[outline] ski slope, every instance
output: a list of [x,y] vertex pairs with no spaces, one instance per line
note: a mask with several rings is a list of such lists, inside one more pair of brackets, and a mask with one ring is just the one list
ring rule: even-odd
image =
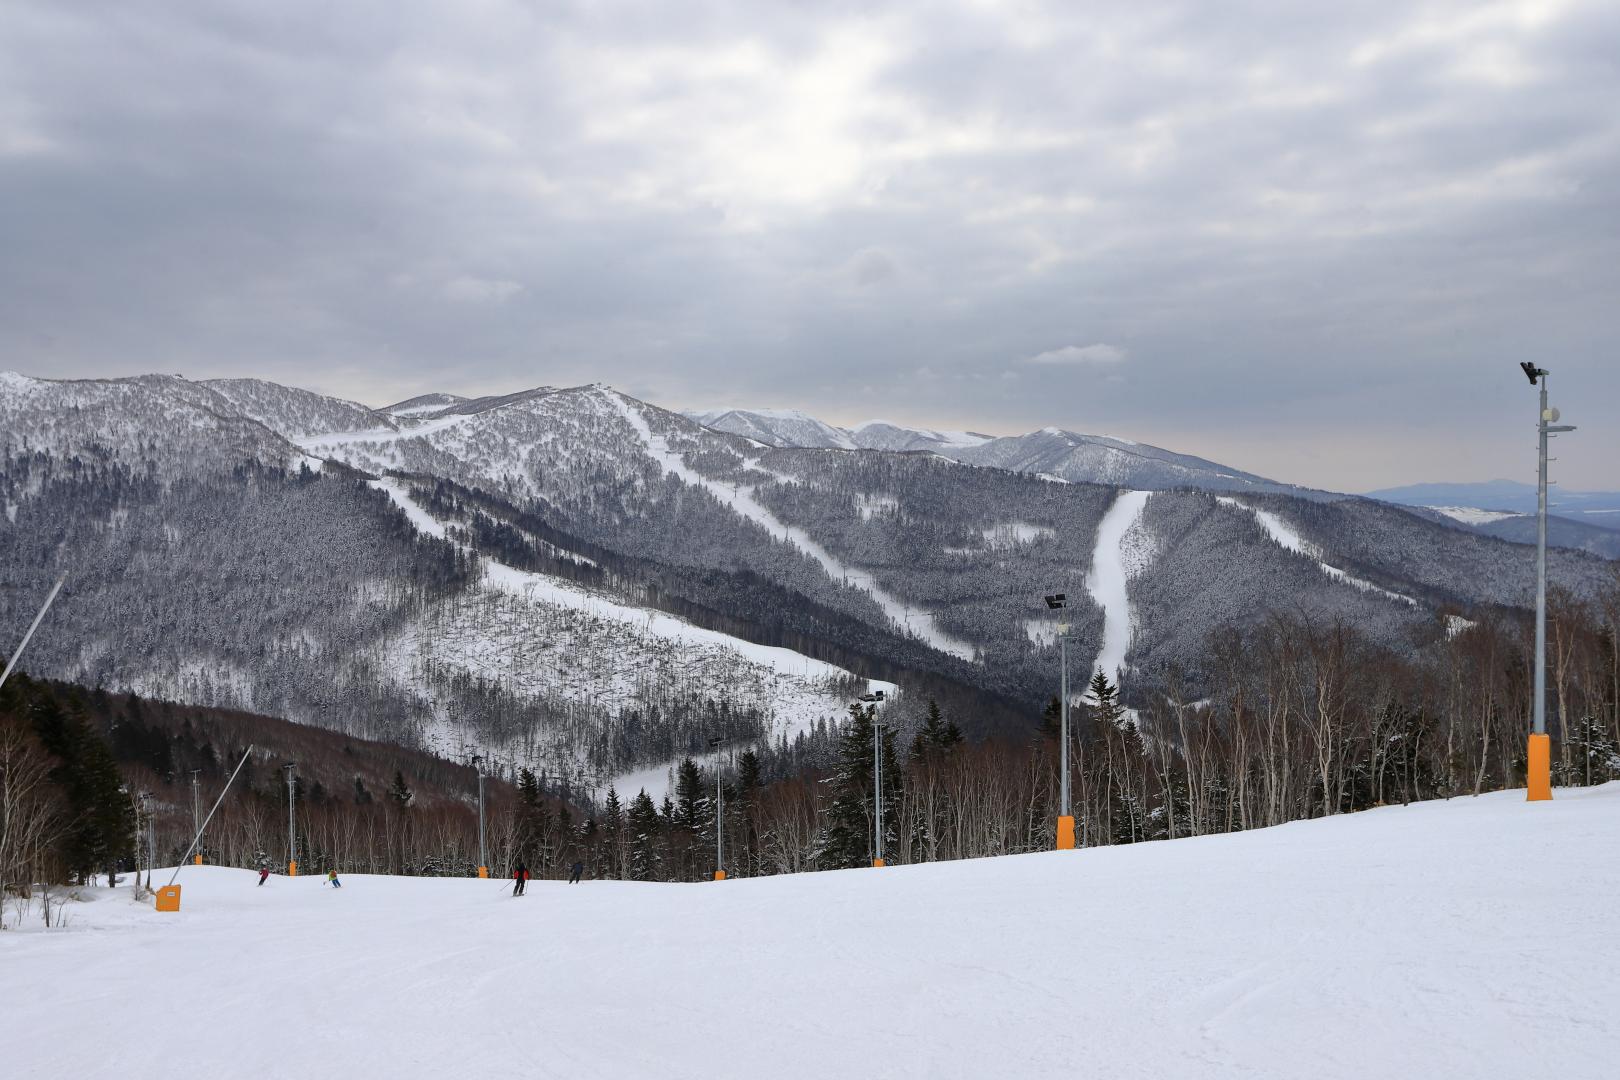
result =
[[337,893],[312,876],[255,886],[250,871],[187,867],[180,914],[158,914],[118,890],[72,906],[67,929],[0,932],[0,969],[15,989],[0,1017],[7,1077],[453,1077],[924,1077],[1339,1078],[1612,1077],[1620,1060],[1620,938],[1612,909],[1620,883],[1620,783],[1527,805],[1521,791],[1385,809],[1244,834],[968,862],[685,885],[536,882],[523,900],[493,881],[348,876]]

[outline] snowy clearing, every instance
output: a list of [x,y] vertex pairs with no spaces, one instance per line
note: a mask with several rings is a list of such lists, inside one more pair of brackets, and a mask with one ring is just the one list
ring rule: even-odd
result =
[[1132,620],[1128,597],[1128,579],[1140,571],[1145,560],[1130,548],[1128,541],[1133,534],[1141,536],[1141,530],[1135,529],[1151,492],[1126,490],[1120,493],[1099,524],[1091,569],[1087,579],[1087,588],[1091,597],[1104,611],[1104,633],[1102,647],[1091,669],[1081,676],[1081,684],[1097,669],[1102,669],[1117,686],[1132,637]]
[[1438,506],[1428,506],[1427,508],[1465,524],[1472,525],[1488,524],[1507,519],[1523,516],[1517,513],[1486,510],[1472,507]]
[[384,1076],[404,1080],[513,1073],[587,1080],[624,1077],[1169,1077],[1346,1080],[1375,1076],[1452,1080],[1502,1075],[1590,1080],[1612,1076],[1620,1040],[1620,941],[1611,914],[1620,874],[1620,783],[1527,805],[1521,791],[1379,810],[1236,835],[965,862],[687,885],[535,882],[520,903],[501,881],[346,876],[337,892],[316,877],[274,878],[260,889],[250,871],[186,867],[180,913],[157,913],[119,888],[67,906],[67,929],[0,932],[0,962],[18,992],[0,1019],[9,1077]]

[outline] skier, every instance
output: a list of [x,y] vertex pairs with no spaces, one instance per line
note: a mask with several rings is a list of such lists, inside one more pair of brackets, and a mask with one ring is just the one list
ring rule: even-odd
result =
[[341,884],[336,874],[335,869],[329,871],[327,877],[327,882],[335,888],[341,888]]
[[569,884],[579,883],[584,868],[582,861],[575,861],[571,868]]
[[259,873],[258,886],[262,886],[268,878],[270,871],[267,866],[260,866]]
[[513,891],[513,896],[520,896],[525,895],[525,891],[526,883],[529,878],[529,872],[525,864],[520,863],[513,873],[514,884]]

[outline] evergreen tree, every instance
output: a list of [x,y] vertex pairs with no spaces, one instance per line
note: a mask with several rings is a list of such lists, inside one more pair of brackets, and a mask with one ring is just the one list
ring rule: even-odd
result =
[[[815,860],[821,868],[845,868],[870,865],[874,855],[874,817],[873,760],[876,705],[851,704],[850,717],[839,743],[837,765],[831,782],[835,794],[824,824]],[[884,794],[884,830],[886,851],[892,854],[901,794],[901,772],[895,756],[893,732],[883,733],[881,750]]]
[[935,754],[946,752],[963,741],[963,734],[954,721],[946,722],[936,701],[929,699],[925,720],[913,744],[912,756],[914,760],[921,761]]
[[49,693],[39,693],[30,711],[34,730],[44,746],[58,761],[51,779],[65,793],[71,824],[62,842],[62,856],[70,872],[82,881],[98,870],[108,872],[110,882],[119,862],[132,856],[135,844],[133,809],[124,789],[111,747],[106,740],[93,731],[76,710],[70,712]]
[[622,879],[624,871],[622,848],[625,830],[624,811],[614,787],[610,784],[606,797],[602,822],[602,829],[606,878]]
[[659,813],[650,797],[643,788],[632,801],[628,812],[626,829],[630,846],[629,875],[632,880],[645,881],[656,879],[662,864],[662,826]]
[[388,792],[388,797],[402,808],[410,807],[414,799],[414,793],[407,785],[401,770],[396,770],[396,774]]

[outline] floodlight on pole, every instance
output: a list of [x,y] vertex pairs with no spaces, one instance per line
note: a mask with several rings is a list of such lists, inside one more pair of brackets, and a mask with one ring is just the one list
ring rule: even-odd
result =
[[886,691],[878,690],[861,696],[859,700],[868,705],[871,716],[874,748],[874,819],[873,868],[881,868],[886,866],[884,850],[884,829],[882,775],[882,733],[876,710],[886,699]]
[[1060,806],[1056,826],[1055,847],[1059,850],[1073,850],[1076,846],[1076,832],[1071,803],[1071,788],[1069,758],[1069,690],[1067,674],[1066,645],[1069,626],[1061,613],[1068,608],[1066,593],[1046,595],[1044,600],[1049,610],[1057,613],[1057,639],[1060,650]]
[[290,762],[282,766],[286,774],[288,805],[289,842],[288,857],[288,877],[297,877],[295,817],[295,776],[296,764]]
[[1550,738],[1546,732],[1545,715],[1546,672],[1545,668],[1548,477],[1548,440],[1551,435],[1576,430],[1575,426],[1557,424],[1561,413],[1548,405],[1547,371],[1529,362],[1521,362],[1520,366],[1533,385],[1539,386],[1538,442],[1538,491],[1534,676],[1532,706],[1532,727],[1527,746],[1527,801],[1544,801],[1552,799],[1550,775]]
[[[717,759],[715,763],[716,795],[716,868],[714,872],[713,880],[722,881],[727,879],[727,873],[725,869],[723,844],[724,818],[723,773]],[[711,751],[717,751],[735,740],[717,737],[709,739],[708,744]]]
[[473,755],[471,759],[477,775],[479,856],[478,875],[479,879],[487,879],[489,874],[486,843],[485,812],[485,781],[481,755]]
[[[194,836],[200,836],[201,830],[199,789],[198,777],[200,770],[194,769],[190,771],[194,824]],[[199,865],[203,864],[203,856],[199,850],[194,856],[195,864]]]

